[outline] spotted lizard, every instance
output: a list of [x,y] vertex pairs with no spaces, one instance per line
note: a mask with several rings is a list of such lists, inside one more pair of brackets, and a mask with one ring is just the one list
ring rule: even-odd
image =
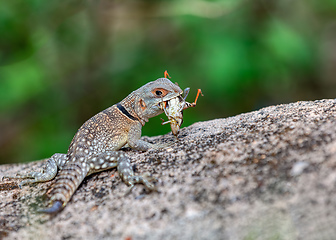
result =
[[69,201],[85,177],[91,174],[116,167],[121,178],[125,183],[131,187],[138,183],[143,184],[150,190],[155,190],[155,186],[152,178],[147,174],[136,176],[131,165],[130,159],[124,151],[118,151],[127,144],[130,148],[140,151],[146,151],[150,149],[158,149],[166,147],[168,144],[152,144],[140,139],[141,135],[141,128],[149,119],[164,112],[160,104],[181,96],[183,92],[177,84],[173,84],[170,80],[165,77],[148,83],[131,93],[124,99],[120,102],[106,109],[92,117],[81,126],[73,138],[66,154],[57,153],[49,158],[41,172],[32,172],[23,175],[19,174],[16,176],[7,178],[20,178],[25,180],[20,182],[19,186],[32,183],[44,182],[49,181],[55,178],[55,182],[50,193],[50,204],[49,208],[39,210],[39,212],[46,213],[56,213],[62,210]]

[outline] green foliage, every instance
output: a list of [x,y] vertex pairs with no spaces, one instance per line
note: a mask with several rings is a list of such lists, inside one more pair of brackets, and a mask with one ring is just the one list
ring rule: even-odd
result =
[[[132,91],[150,81],[163,76],[163,71],[168,70],[174,82],[178,82],[182,88],[190,87],[191,91],[188,100],[192,102],[198,88],[202,89],[205,96],[199,99],[196,109],[188,109],[184,114],[184,127],[197,121],[228,116],[256,109],[267,105],[300,100],[335,97],[334,69],[331,63],[335,46],[335,27],[333,20],[336,14],[336,0],[318,1],[261,0],[253,1],[238,0],[189,1],[185,0],[167,1],[68,1],[25,0],[21,1],[4,1],[0,6],[0,143],[1,149],[0,162],[19,162],[48,157],[55,152],[65,152],[74,134],[83,122],[98,112],[119,101]],[[143,128],[144,135],[155,135],[169,132],[169,126],[160,126],[160,118],[155,118]]]
[[43,90],[44,86],[44,80],[43,80],[46,76],[42,69],[38,65],[35,61],[31,60],[25,60],[11,65],[2,69],[0,73],[0,77],[2,80],[0,83],[0,110],[5,111],[11,108],[15,108],[18,106],[24,104],[28,100],[34,96],[38,95]]

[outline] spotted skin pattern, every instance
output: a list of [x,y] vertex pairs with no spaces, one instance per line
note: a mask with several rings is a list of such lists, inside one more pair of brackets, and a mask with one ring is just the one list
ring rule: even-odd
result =
[[155,81],[146,84],[130,94],[123,100],[119,103],[112,106],[97,114],[83,124],[74,137],[69,147],[67,154],[61,154],[57,153],[49,158],[42,172],[33,172],[23,175],[19,175],[15,177],[25,179],[18,185],[20,186],[31,183],[44,182],[57,178],[50,194],[51,205],[49,208],[40,210],[40,212],[47,213],[56,213],[63,209],[85,177],[91,174],[116,167],[122,180],[131,187],[138,183],[143,184],[150,190],[155,190],[155,186],[149,174],[139,175],[135,175],[131,163],[130,158],[122,151],[117,151],[127,144],[133,149],[141,151],[146,151],[150,149],[159,149],[167,146],[167,144],[157,145],[151,144],[140,139],[141,135],[141,128],[149,118],[159,115],[164,111],[158,105],[163,101],[167,101],[180,95],[182,91],[179,87],[166,78],[160,78]]

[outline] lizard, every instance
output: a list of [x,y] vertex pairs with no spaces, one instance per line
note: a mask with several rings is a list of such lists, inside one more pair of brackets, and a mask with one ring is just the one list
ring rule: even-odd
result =
[[140,175],[135,175],[131,163],[130,159],[125,152],[119,150],[126,145],[135,150],[142,151],[167,147],[167,144],[152,144],[140,139],[141,135],[141,129],[149,119],[164,112],[164,110],[159,105],[172,99],[182,95],[183,92],[180,87],[165,77],[148,83],[132,92],[120,102],[100,112],[85,122],[79,129],[73,138],[66,154],[57,153],[53,155],[48,159],[41,172],[30,172],[26,174],[18,174],[14,177],[5,177],[25,179],[18,184],[20,188],[26,184],[50,181],[55,178],[55,182],[50,193],[50,203],[48,208],[38,210],[39,213],[55,214],[62,210],[67,204],[85,177],[91,174],[112,168],[116,168],[123,182],[130,186],[130,190],[136,184],[143,184],[150,190],[156,190],[153,180],[148,174]]

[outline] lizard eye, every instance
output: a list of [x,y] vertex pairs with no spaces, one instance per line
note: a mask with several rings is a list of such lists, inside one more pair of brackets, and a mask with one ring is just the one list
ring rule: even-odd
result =
[[165,96],[169,93],[169,91],[163,88],[156,88],[151,91],[152,93],[152,95],[153,93],[155,97],[161,98]]

